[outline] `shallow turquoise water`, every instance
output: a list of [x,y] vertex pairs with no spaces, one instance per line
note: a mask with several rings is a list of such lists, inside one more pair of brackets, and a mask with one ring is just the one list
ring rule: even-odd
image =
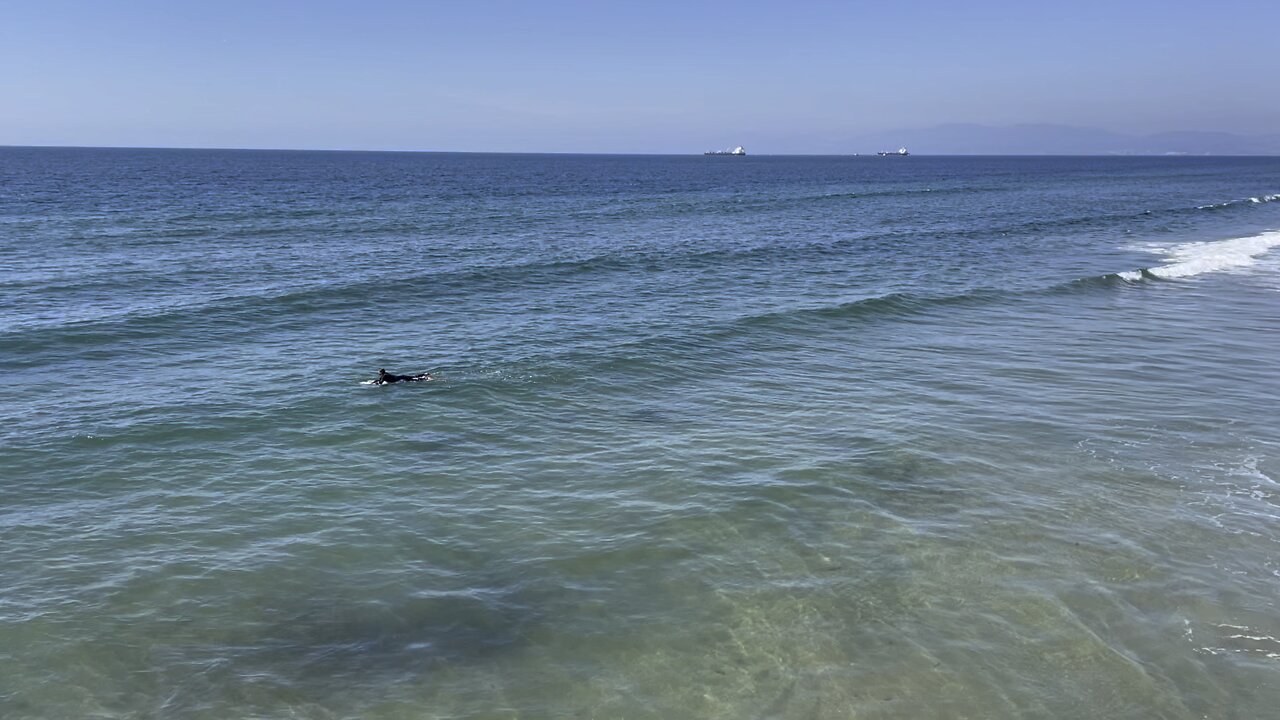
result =
[[[1280,704],[1276,482],[1280,463],[1280,159],[1172,158],[722,158],[0,149],[0,630],[0,714],[7,718],[900,717],[1264,717]],[[398,373],[438,369],[438,382],[388,387],[363,385],[381,366]]]

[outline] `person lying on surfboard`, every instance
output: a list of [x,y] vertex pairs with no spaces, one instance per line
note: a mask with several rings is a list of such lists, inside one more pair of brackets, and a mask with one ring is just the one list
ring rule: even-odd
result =
[[385,369],[380,369],[375,384],[382,385],[403,382],[412,382],[432,380],[434,378],[428,373],[422,373],[415,375],[400,375],[388,373]]

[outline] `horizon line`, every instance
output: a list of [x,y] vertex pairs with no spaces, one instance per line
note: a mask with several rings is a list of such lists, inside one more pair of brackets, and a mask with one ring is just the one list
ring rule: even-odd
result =
[[[203,146],[96,145],[22,145],[0,144],[0,149],[154,150],[163,151],[287,152],[413,154],[488,155],[527,155],[669,157],[689,157],[704,156],[706,152],[639,152],[525,151],[462,150],[310,148]],[[909,157],[1131,157],[1135,158],[1176,157],[1202,158],[1206,157],[1263,158],[1280,156],[1280,154],[1255,154],[1168,152],[1160,153],[1122,152],[1076,153],[944,153],[911,153]],[[872,152],[824,153],[750,153],[741,157],[879,157],[877,150]]]

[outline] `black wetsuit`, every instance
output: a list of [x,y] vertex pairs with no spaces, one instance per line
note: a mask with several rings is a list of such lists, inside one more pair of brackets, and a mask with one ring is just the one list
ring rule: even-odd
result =
[[387,373],[383,370],[380,370],[378,379],[374,382],[381,385],[402,382],[410,382],[423,381],[431,379],[429,373],[423,373],[416,375],[399,375]]

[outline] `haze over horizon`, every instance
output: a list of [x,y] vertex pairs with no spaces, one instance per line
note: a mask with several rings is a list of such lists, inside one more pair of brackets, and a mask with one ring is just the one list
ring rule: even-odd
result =
[[103,5],[70,1],[9,6],[0,25],[0,95],[0,145],[39,145],[485,151],[685,153],[742,144],[757,153],[866,153],[913,142],[924,153],[1009,152],[1280,154],[1280,96],[1267,81],[1271,31],[1280,24],[1280,9],[1271,4],[1231,1],[1208,13],[1200,6],[1140,2],[1041,7],[1002,1],[959,7],[939,2],[880,4],[817,2],[782,8],[714,2],[691,6],[665,1],[621,9],[580,2],[480,2],[461,7],[435,3],[381,2],[355,9],[336,2],[254,4],[238,0],[207,6],[176,6],[153,1]]

